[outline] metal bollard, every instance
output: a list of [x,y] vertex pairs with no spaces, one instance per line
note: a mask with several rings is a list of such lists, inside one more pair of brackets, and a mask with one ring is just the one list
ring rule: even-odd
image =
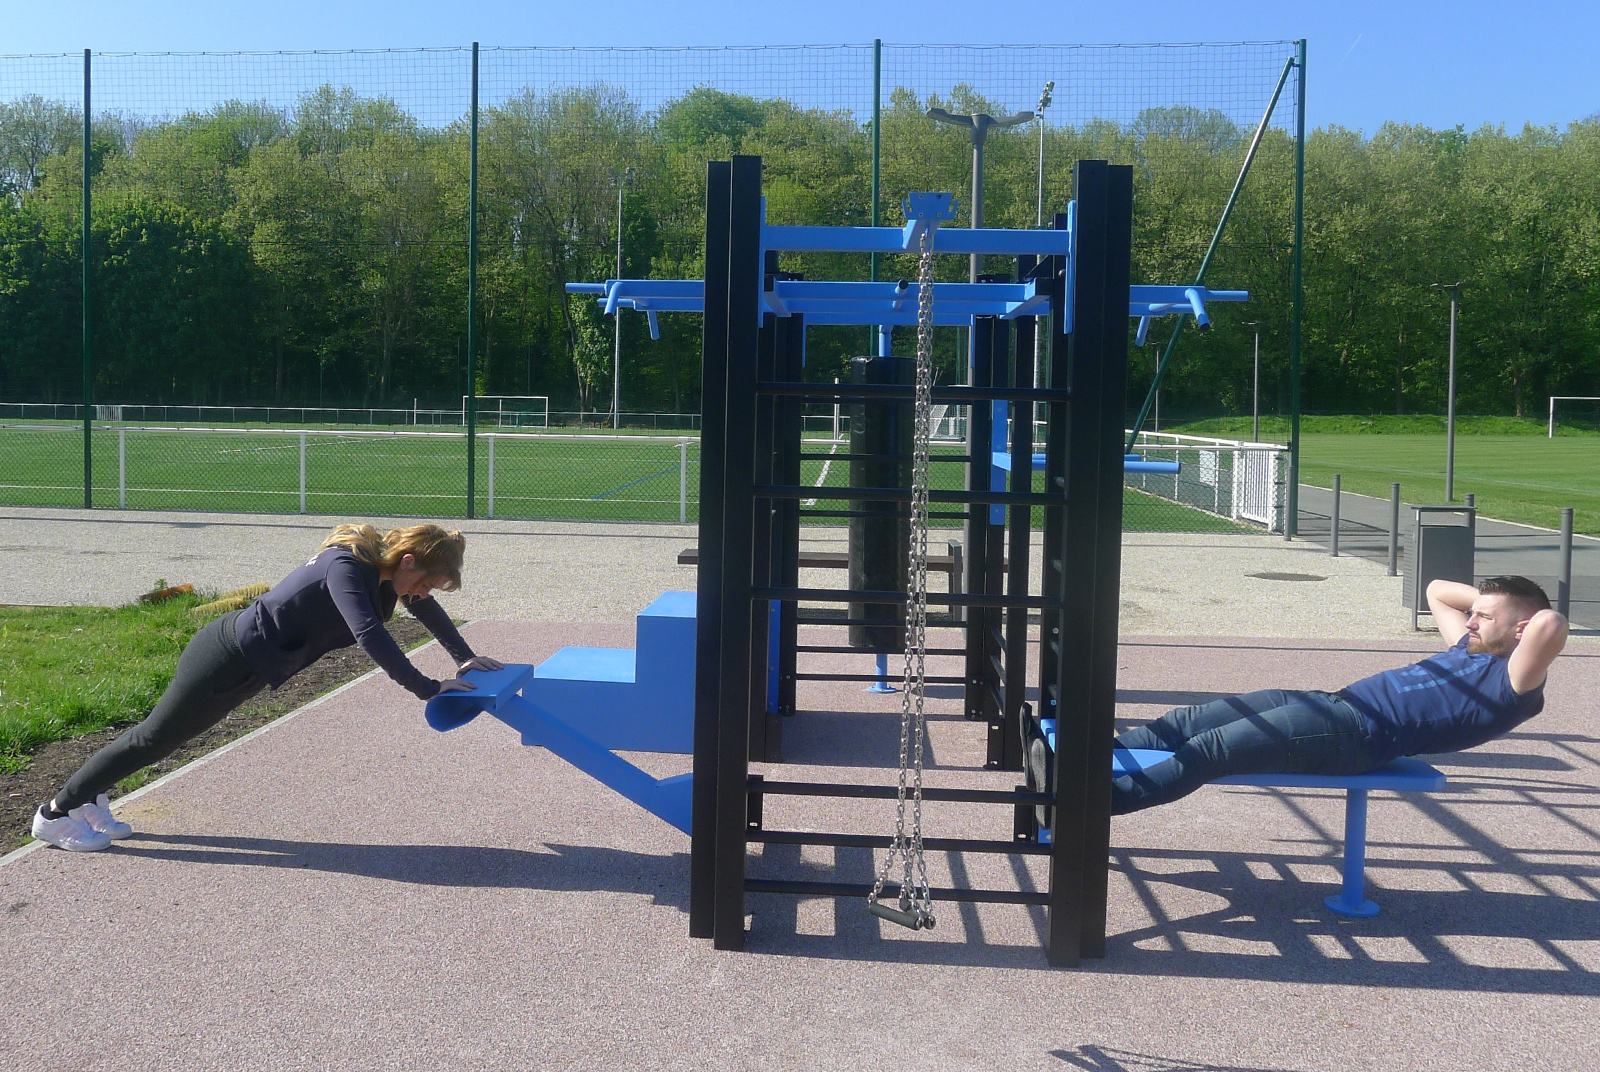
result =
[[1388,576],[1397,576],[1398,568],[1399,526],[1401,501],[1400,484],[1396,482],[1391,484],[1391,520],[1389,536],[1388,559]]
[[1341,495],[1341,474],[1334,474],[1332,485],[1333,504],[1331,514],[1331,554],[1334,558],[1339,556],[1340,501]]
[[1475,509],[1475,493],[1467,493],[1464,497],[1464,506],[1468,509]]
[[1574,515],[1573,507],[1563,508],[1562,514],[1560,538],[1560,558],[1557,591],[1556,610],[1564,617],[1570,617],[1571,589],[1571,570],[1573,539]]

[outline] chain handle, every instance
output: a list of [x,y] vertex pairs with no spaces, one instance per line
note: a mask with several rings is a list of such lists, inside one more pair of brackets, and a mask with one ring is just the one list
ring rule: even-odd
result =
[[[926,228],[921,235],[918,269],[918,320],[914,406],[907,609],[895,837],[868,898],[869,908],[877,915],[913,929],[933,928],[935,923],[922,838],[922,799],[926,725],[924,712],[926,647],[928,514],[933,325],[933,228]],[[880,904],[881,895],[897,859],[902,867],[898,909]],[[912,820],[907,834],[908,767],[912,773],[909,795],[912,806]]]

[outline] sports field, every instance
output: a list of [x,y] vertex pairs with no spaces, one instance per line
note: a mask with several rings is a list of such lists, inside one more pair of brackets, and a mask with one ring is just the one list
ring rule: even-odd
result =
[[[164,430],[97,426],[92,436],[94,505],[99,508],[288,513],[306,513],[354,516],[465,516],[466,440],[459,434],[355,430],[314,430],[302,435],[258,429]],[[697,438],[581,435],[480,436],[475,450],[475,516],[561,520],[697,522],[700,449]],[[72,507],[82,506],[82,442],[80,425],[0,426],[0,502],[16,505]],[[1132,531],[1251,531],[1208,514],[1129,489],[1125,494],[1125,527]],[[810,457],[801,464],[804,484],[843,487],[849,483],[849,462]],[[962,487],[963,466],[944,462],[932,468],[935,488]],[[813,510],[845,510],[849,503],[820,499],[805,505]],[[808,455],[844,451],[813,440],[806,448]],[[938,446],[935,453],[959,454],[958,446]]]
[[[1471,492],[1482,516],[1551,528],[1559,527],[1562,507],[1574,507],[1574,531],[1600,536],[1600,435],[1549,438],[1524,436],[1462,435],[1456,436],[1454,489],[1457,499]],[[1445,437],[1430,435],[1302,434],[1301,482],[1330,487],[1333,474],[1340,473],[1343,490],[1388,498],[1391,482],[1400,482],[1403,501],[1417,503],[1444,503]]]

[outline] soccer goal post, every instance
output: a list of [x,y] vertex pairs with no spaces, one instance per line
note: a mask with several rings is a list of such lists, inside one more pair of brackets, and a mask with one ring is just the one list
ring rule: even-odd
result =
[[[474,403],[478,422],[500,428],[548,428],[549,412],[549,396],[485,395],[477,395]],[[469,396],[464,395],[461,402],[462,424],[466,425],[466,409]]]
[[1549,403],[1549,412],[1547,426],[1547,438],[1553,438],[1556,422],[1557,404],[1563,402],[1584,402],[1589,403],[1596,413],[1596,425],[1600,428],[1600,396],[1551,396]]

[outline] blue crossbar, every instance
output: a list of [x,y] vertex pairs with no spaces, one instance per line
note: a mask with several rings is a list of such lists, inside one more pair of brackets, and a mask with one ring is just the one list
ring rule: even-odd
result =
[[[1180,462],[1148,461],[1136,454],[1125,455],[1124,473],[1157,473],[1174,474],[1180,472]],[[992,463],[996,468],[1009,472],[1011,468],[1011,455],[1008,451],[995,450]],[[1043,471],[1045,464],[1045,453],[1034,453],[1031,457],[1034,472]]]
[[464,676],[476,686],[471,692],[453,691],[436,695],[426,706],[425,717],[431,727],[443,731],[459,727],[484,710],[521,732],[524,744],[545,748],[686,834],[690,832],[692,774],[656,779],[599,744],[585,734],[545,712],[521,695],[521,690],[534,675],[533,665],[509,664],[500,671],[470,671]]
[[[1318,788],[1341,789],[1347,792],[1341,891],[1324,899],[1327,908],[1344,915],[1362,918],[1377,916],[1380,907],[1364,895],[1369,791],[1432,792],[1447,787],[1447,779],[1441,771],[1418,759],[1401,757],[1363,774],[1339,775],[1283,774],[1275,773],[1235,775],[1217,779],[1211,784],[1242,785],[1282,788]],[[1170,760],[1173,754],[1167,751],[1117,748],[1113,749],[1113,777],[1132,774]],[[1048,748],[1054,753],[1056,729],[1055,719],[1039,720]]]

